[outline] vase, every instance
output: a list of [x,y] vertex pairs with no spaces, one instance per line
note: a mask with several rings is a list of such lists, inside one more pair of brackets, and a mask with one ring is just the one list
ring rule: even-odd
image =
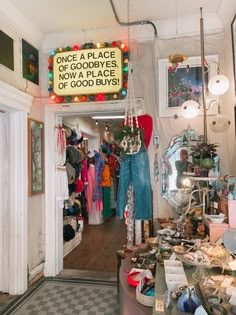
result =
[[209,169],[203,168],[201,166],[200,171],[200,177],[208,177]]
[[180,297],[178,301],[178,307],[179,311],[184,312],[188,312],[192,314],[194,314],[195,310],[202,304],[194,289],[192,290],[189,288],[187,288],[183,294]]
[[200,161],[200,166],[201,166],[208,169],[214,168],[214,159],[210,158],[201,158]]

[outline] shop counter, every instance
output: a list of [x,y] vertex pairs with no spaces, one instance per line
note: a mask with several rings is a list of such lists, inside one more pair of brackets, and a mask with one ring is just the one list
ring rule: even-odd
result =
[[129,315],[133,314],[138,315],[152,315],[152,307],[150,307],[140,304],[136,299],[136,288],[128,284],[127,279],[128,272],[133,268],[134,268],[134,264],[131,262],[132,254],[130,254],[123,260],[122,261],[121,266],[119,272],[119,299],[120,315]]

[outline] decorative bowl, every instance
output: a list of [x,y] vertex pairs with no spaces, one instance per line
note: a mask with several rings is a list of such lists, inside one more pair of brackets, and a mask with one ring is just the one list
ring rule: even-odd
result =
[[221,215],[207,215],[207,217],[211,222],[212,223],[218,224],[223,223],[226,218],[224,215],[220,214]]

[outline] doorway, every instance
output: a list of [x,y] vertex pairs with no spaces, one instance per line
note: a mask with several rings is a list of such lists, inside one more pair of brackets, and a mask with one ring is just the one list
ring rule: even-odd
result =
[[[48,191],[45,195],[45,276],[57,276],[63,269],[63,238],[62,231],[63,221],[61,213],[63,212],[60,196],[57,196],[55,186],[55,172],[50,172],[45,171],[45,191]],[[54,146],[54,129],[57,124],[57,116],[61,116],[67,114],[90,116],[97,114],[124,113],[126,104],[122,99],[121,101],[115,101],[111,103],[106,102],[86,104],[69,104],[71,105],[63,104],[55,105],[47,104],[45,107],[45,133],[47,136],[47,141],[45,141],[45,170],[55,169],[55,164],[52,158]]]
[[[86,201],[85,197],[88,186],[85,184],[82,192],[77,196],[70,197],[69,205],[76,203],[67,209],[68,201],[65,201],[66,204],[63,210],[63,223],[71,225],[75,231],[75,235],[72,235],[72,239],[68,241],[68,235],[67,231],[64,238],[63,249],[64,258],[63,261],[63,275],[82,276],[86,275],[95,278],[103,278],[106,274],[108,277],[115,276],[117,264],[115,252],[123,247],[127,243],[126,226],[124,220],[121,220],[116,217],[116,199],[118,179],[118,173],[114,173],[112,179],[112,188],[109,187],[109,211],[97,211],[95,204],[91,207]],[[112,144],[114,140],[114,133],[122,127],[123,119],[103,118],[99,115],[93,119],[89,116],[78,115],[78,117],[67,114],[59,118],[70,136],[71,130],[75,130],[80,135],[82,132],[84,141],[79,144],[80,149],[85,147],[85,154],[89,149],[92,153],[95,149],[98,153],[102,143]],[[81,207],[80,212],[77,207],[77,200],[79,200]],[[83,219],[83,229],[81,233],[81,215]],[[84,180],[83,171],[81,171],[82,177],[82,181]],[[105,152],[100,155],[106,156]],[[89,212],[86,210],[89,205]]]

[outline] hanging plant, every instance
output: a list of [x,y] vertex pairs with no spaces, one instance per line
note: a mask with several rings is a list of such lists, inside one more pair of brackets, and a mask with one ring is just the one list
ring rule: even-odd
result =
[[144,142],[144,135],[143,130],[137,127],[133,127],[133,128],[129,125],[125,125],[122,129],[118,131],[114,134],[114,138],[116,142],[121,149],[124,153],[128,153],[135,149],[137,146],[137,148],[141,146]]

